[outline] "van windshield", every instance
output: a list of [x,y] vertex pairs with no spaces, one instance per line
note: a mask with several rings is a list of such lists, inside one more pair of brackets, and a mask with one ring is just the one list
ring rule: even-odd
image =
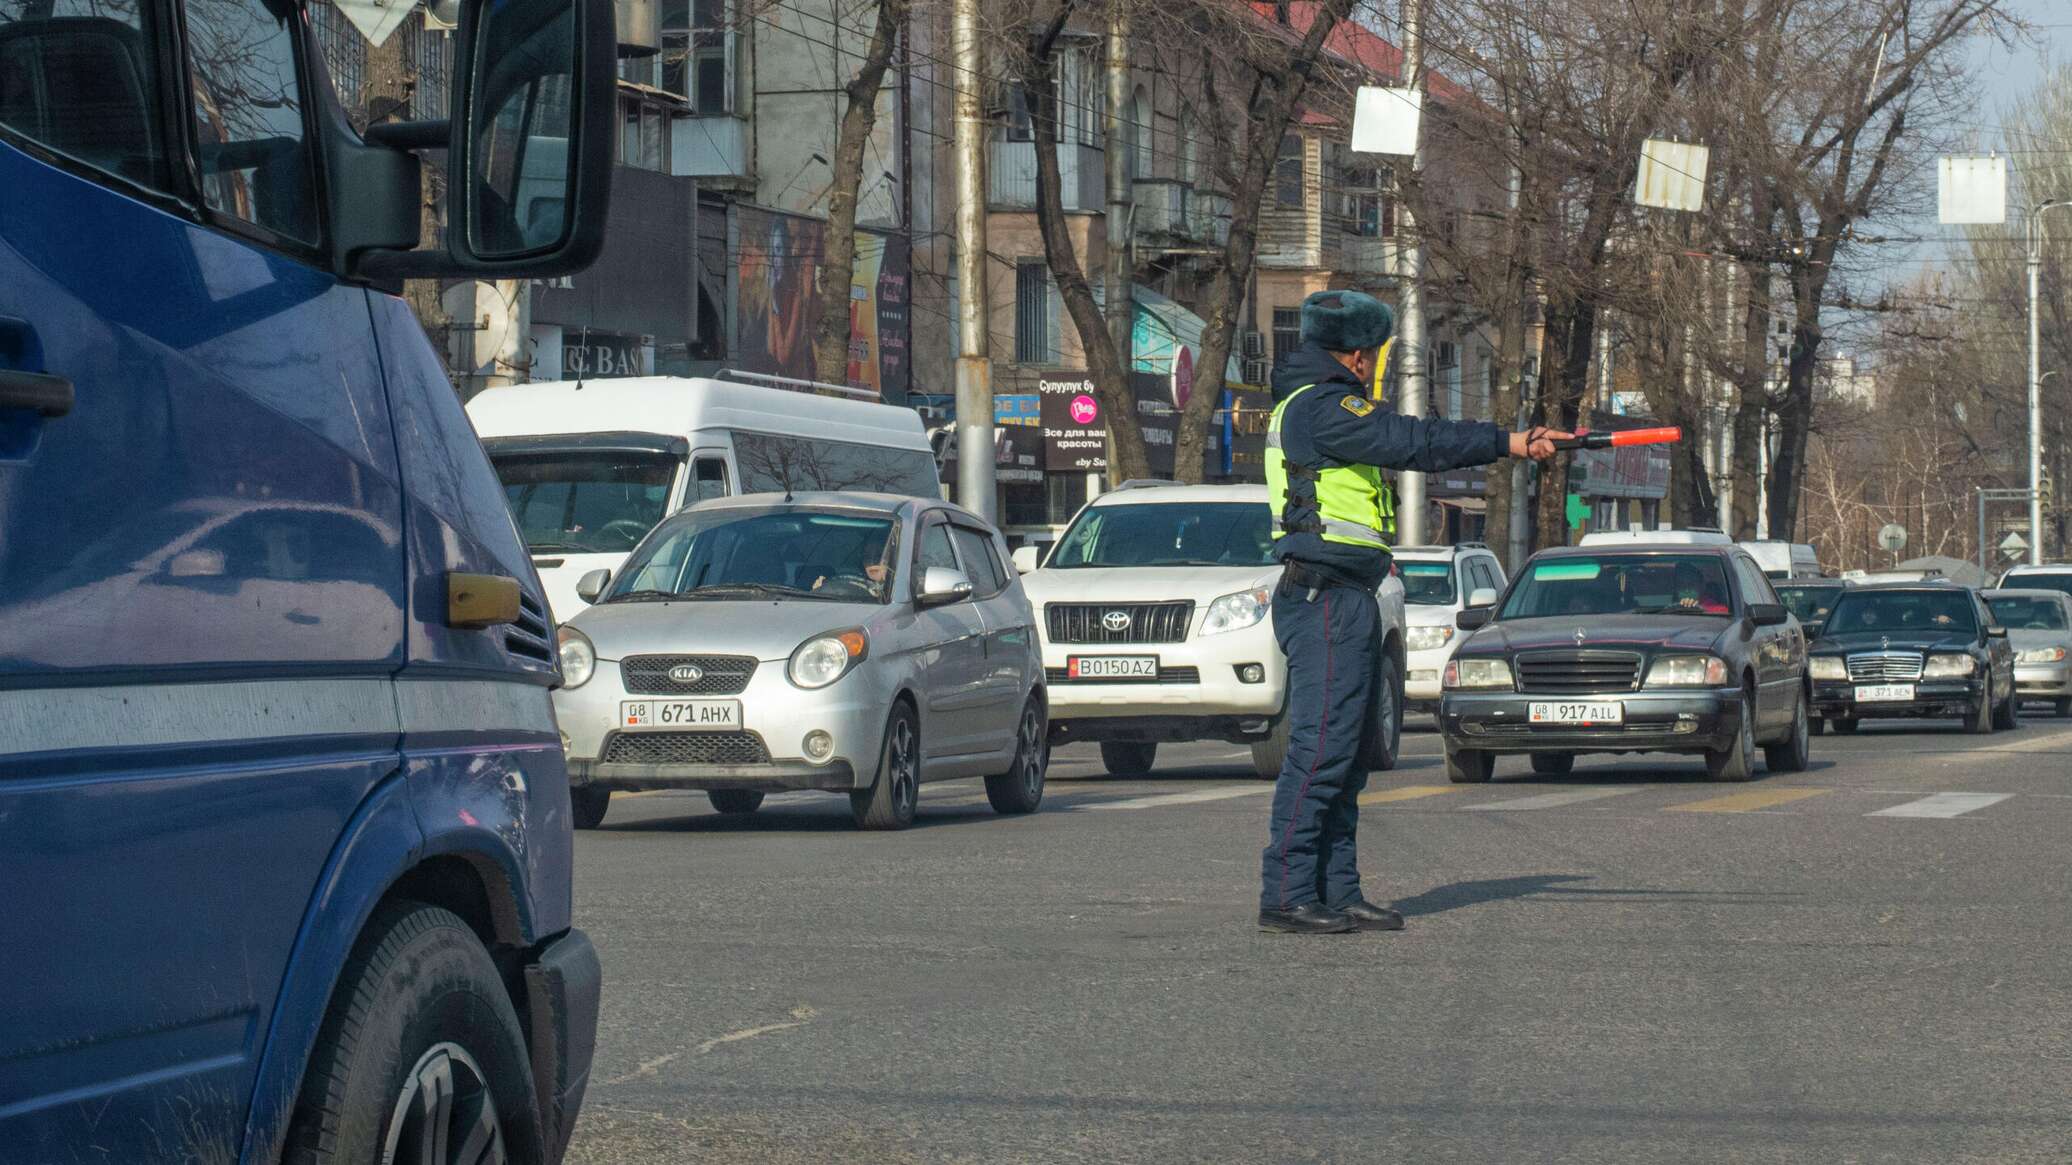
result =
[[631,549],[665,515],[669,493],[680,459],[667,453],[616,450],[496,453],[491,458],[527,548],[536,553],[622,553]]

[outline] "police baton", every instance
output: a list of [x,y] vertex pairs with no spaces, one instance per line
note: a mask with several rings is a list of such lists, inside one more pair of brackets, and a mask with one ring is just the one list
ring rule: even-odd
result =
[[1562,451],[1613,448],[1654,444],[1677,443],[1683,438],[1680,427],[1666,427],[1594,432],[1585,431],[1568,438],[1556,439],[1553,443],[1556,450]]

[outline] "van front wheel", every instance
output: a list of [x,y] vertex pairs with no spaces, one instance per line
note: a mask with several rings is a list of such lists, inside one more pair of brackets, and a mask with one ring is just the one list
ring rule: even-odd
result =
[[532,1162],[546,1159],[524,1035],[488,949],[460,917],[442,908],[404,900],[379,908],[348,961],[326,1014],[293,1113],[283,1159],[285,1165],[340,1165],[384,1161],[446,1165],[450,1162]]

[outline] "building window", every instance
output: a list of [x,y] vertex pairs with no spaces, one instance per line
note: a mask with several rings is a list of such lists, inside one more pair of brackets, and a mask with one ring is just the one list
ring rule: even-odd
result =
[[1294,135],[1285,135],[1282,140],[1275,172],[1277,205],[1284,208],[1300,208],[1304,202],[1304,173],[1305,151],[1302,139]]
[[1154,174],[1152,125],[1153,111],[1151,98],[1144,87],[1139,85],[1132,96],[1129,114],[1133,151],[1133,178],[1151,178]]
[[667,173],[670,168],[670,139],[668,121],[681,110],[677,102],[658,93],[622,89],[620,96],[621,130],[618,160],[622,165]]
[[1345,231],[1358,237],[1389,238],[1394,236],[1394,205],[1388,194],[1394,179],[1390,166],[1355,161],[1342,170],[1342,225]]
[[1300,325],[1301,313],[1299,308],[1275,308],[1272,312],[1272,360],[1277,369],[1300,345]]
[[662,19],[662,49],[659,59],[659,87],[686,100],[693,116],[716,116],[732,113],[734,37],[727,0],[665,0]]
[[1178,147],[1178,179],[1184,183],[1199,185],[1201,181],[1198,171],[1199,150],[1196,140],[1198,129],[1191,105],[1182,104],[1177,121]]
[[1055,364],[1058,359],[1055,330],[1054,290],[1047,266],[1042,260],[1021,260],[1016,267],[1015,359],[1019,364]]

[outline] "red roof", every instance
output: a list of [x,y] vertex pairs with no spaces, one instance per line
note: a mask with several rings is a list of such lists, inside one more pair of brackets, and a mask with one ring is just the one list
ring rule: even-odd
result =
[[[1399,47],[1353,20],[1340,20],[1325,38],[1324,51],[1339,60],[1383,77],[1395,79],[1403,76],[1404,53]],[[1454,101],[1469,97],[1466,90],[1426,63],[1426,87],[1432,97],[1441,101]],[[1320,0],[1293,0],[1288,6],[1289,23],[1295,36],[1306,36],[1320,8]],[[1275,4],[1269,0],[1251,0],[1254,11],[1268,23],[1278,26],[1275,16]]]

